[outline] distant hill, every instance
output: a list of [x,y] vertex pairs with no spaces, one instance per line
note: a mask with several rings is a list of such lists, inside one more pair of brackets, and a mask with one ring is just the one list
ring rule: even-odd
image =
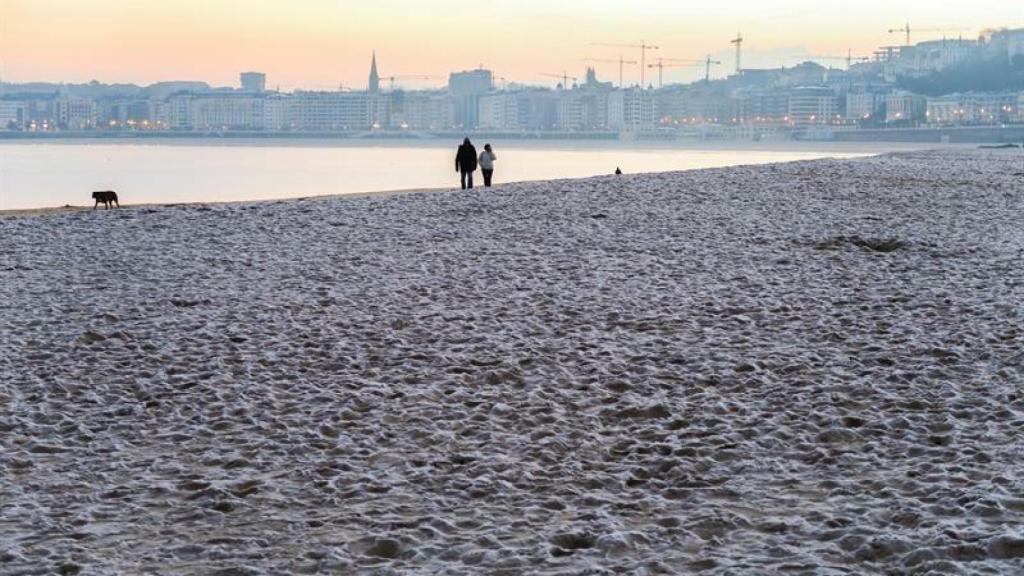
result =
[[6,96],[53,95],[64,94],[75,97],[95,99],[117,96],[133,96],[138,94],[142,88],[133,84],[106,84],[95,81],[87,83],[73,84],[46,82],[16,83],[3,83],[0,87],[0,91]]
[[151,84],[142,90],[144,97],[161,100],[173,94],[181,92],[203,93],[212,91],[210,86],[205,82],[193,81],[168,81]]
[[119,97],[134,97],[162,99],[175,92],[191,92],[200,93],[209,92],[213,89],[206,82],[194,81],[174,81],[160,82],[144,87],[133,84],[107,84],[94,81],[88,83],[70,84],[47,82],[13,83],[0,83],[0,93],[6,98],[20,99],[38,97],[52,97],[60,95],[97,100]]

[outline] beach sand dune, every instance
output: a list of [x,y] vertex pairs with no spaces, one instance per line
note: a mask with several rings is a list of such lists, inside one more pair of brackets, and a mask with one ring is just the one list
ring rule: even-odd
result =
[[1024,226],[1024,187],[1013,151],[959,151],[508,185],[489,190],[225,205],[190,205],[0,218],[0,574],[871,574],[1008,574],[1024,572]]

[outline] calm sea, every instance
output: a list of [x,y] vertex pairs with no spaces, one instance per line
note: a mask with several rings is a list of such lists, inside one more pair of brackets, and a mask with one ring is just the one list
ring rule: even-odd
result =
[[[387,142],[251,140],[218,142],[169,140],[163,141],[99,143],[86,141],[0,142],[0,210],[39,208],[69,205],[91,205],[90,191],[114,189],[125,204],[239,201],[426,188],[446,188],[459,185],[453,162],[456,142]],[[885,151],[891,148],[846,147],[824,144],[798,146],[787,144],[750,145],[745,149],[712,148],[589,142],[492,142],[497,156],[495,183],[611,174],[617,166],[627,173],[678,170],[832,157],[852,157]]]

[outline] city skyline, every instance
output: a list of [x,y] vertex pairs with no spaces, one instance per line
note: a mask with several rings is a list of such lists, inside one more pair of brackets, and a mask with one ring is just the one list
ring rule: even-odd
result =
[[[639,60],[640,50],[597,45],[648,42],[661,48],[647,53],[649,64],[664,59],[699,59],[708,54],[724,63],[712,71],[718,78],[733,71],[736,57],[730,40],[742,32],[744,68],[791,65],[821,56],[869,55],[880,46],[904,44],[905,34],[889,31],[910,22],[913,42],[948,37],[974,38],[986,27],[1021,26],[1024,9],[1001,0],[977,0],[966,18],[957,7],[912,0],[895,5],[877,0],[865,0],[852,12],[847,4],[784,0],[765,7],[748,0],[734,2],[727,13],[714,6],[654,0],[626,4],[615,0],[568,1],[554,5],[533,0],[515,2],[499,0],[487,4],[450,0],[432,3],[427,15],[420,4],[404,0],[386,0],[369,6],[352,2],[313,0],[285,4],[271,1],[187,0],[179,2],[100,0],[81,2],[2,0],[0,8],[0,71],[3,81],[122,82],[142,85],[164,80],[199,80],[215,85],[236,85],[239,71],[260,70],[268,75],[268,88],[307,89],[365,88],[369,56],[375,50],[384,85],[392,75],[432,76],[401,81],[412,88],[443,86],[450,72],[484,66],[508,81],[538,84],[558,82],[542,73],[580,75],[586,65],[594,65],[603,79],[618,80],[618,63],[583,60]],[[665,67],[665,82],[687,82],[703,76],[703,67]],[[626,84],[639,81],[640,66],[626,65]],[[645,69],[648,83],[656,83],[657,70]],[[845,61],[825,61],[825,65],[845,66]],[[423,41],[430,39],[430,51],[423,51]]]

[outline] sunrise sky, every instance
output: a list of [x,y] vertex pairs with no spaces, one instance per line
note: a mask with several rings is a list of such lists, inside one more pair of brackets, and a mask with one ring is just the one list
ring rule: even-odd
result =
[[[727,2],[671,0],[0,0],[0,76],[6,81],[89,81],[149,83],[161,80],[201,80],[217,85],[237,85],[240,70],[265,71],[270,87],[324,89],[343,85],[364,87],[371,50],[376,49],[382,76],[406,74],[435,75],[438,79],[402,82],[411,88],[443,84],[450,71],[484,66],[512,82],[554,83],[540,72],[582,74],[585,58],[618,58],[619,50],[592,44],[650,42],[662,48],[650,57],[696,59],[710,53],[724,62],[719,75],[734,68],[734,53],[728,42],[738,31],[744,35],[744,67],[788,65],[800,62],[799,55],[845,55],[848,49],[866,56],[877,46],[903,43],[904,36],[886,32],[907,22],[917,28],[964,28],[946,35],[972,37],[985,27],[1024,26],[1024,2],[1013,0],[974,0],[966,3],[935,0],[731,0]],[[666,70],[666,82],[697,78],[697,68]],[[617,79],[617,64],[596,64],[602,78]],[[913,40],[941,39],[943,32],[921,32]],[[628,68],[626,81],[638,79],[638,66]],[[624,57],[636,59],[639,51],[623,50]]]

